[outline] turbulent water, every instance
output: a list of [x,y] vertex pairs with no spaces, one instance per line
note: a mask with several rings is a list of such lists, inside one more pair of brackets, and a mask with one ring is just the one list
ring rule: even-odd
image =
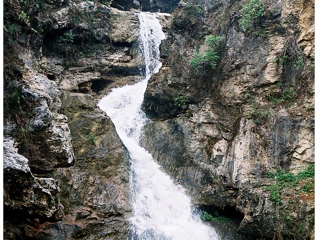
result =
[[149,240],[212,240],[219,239],[214,229],[202,223],[199,217],[193,212],[191,202],[189,198],[184,192],[183,188],[173,183],[169,176],[164,173],[146,150],[138,145],[141,131],[147,119],[141,107],[148,80],[152,74],[158,71],[161,66],[159,60],[159,46],[161,42],[165,37],[155,13],[139,13],[140,27],[140,48],[145,59],[146,66],[145,77],[137,84],[114,89],[111,93],[102,99],[98,104],[101,109],[105,111],[112,120],[116,127],[118,134],[129,151],[131,159],[131,181],[133,216],[130,220],[132,231],[130,239]]

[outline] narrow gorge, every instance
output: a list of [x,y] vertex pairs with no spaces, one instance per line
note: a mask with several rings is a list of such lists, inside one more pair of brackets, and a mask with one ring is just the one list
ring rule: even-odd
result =
[[88,1],[73,0],[4,0],[4,114],[3,167],[4,239],[162,239],[262,240],[273,239],[315,239],[314,227],[314,136],[314,1],[304,0],[103,0]]

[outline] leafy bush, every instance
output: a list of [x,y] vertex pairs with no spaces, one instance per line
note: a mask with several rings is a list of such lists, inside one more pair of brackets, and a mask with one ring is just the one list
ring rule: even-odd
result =
[[5,29],[10,35],[14,35],[16,36],[21,33],[21,26],[16,23],[14,23],[10,25],[9,28],[10,29]]
[[199,72],[202,68],[202,66],[204,63],[204,59],[203,55],[199,53],[195,53],[191,60],[189,61],[190,67],[193,71]]
[[286,101],[292,100],[295,93],[295,90],[292,88],[286,88],[282,91],[281,95],[277,94],[273,94],[268,96],[268,100],[273,103],[276,104],[280,104],[285,102]]
[[203,10],[199,4],[187,4],[185,7],[185,9],[186,13],[190,16],[197,16],[203,14]]
[[278,54],[276,58],[273,59],[273,62],[282,65],[283,69],[283,73],[286,77],[291,78],[293,77],[292,74],[295,74],[304,69],[305,63],[305,58],[303,52],[297,42],[297,41],[298,40],[293,37],[289,37],[286,41],[282,52]]
[[252,118],[255,124],[260,124],[268,119],[269,117],[272,113],[273,112],[272,109],[258,109],[258,107],[257,106],[253,106],[249,112],[247,113],[247,117],[250,118]]
[[[277,205],[281,205],[281,192],[284,187],[293,187],[297,186],[300,181],[304,179],[313,178],[314,178],[314,164],[310,164],[307,169],[295,175],[289,172],[290,173],[285,173],[279,169],[276,170],[276,172],[265,172],[265,177],[273,179],[277,182],[276,183],[270,186],[266,187],[266,188],[270,193],[270,198],[273,203]],[[310,191],[315,188],[313,183],[309,183],[302,186],[302,190],[306,192],[312,192]]]
[[61,37],[60,35],[57,39],[57,42],[62,43],[73,43],[74,39],[74,37],[72,33],[73,32],[68,32],[64,33]]
[[264,16],[265,14],[264,6],[263,5],[260,1],[261,0],[251,0],[249,4],[244,5],[240,11],[240,15],[241,17],[238,22],[241,29],[246,32],[247,31],[252,30],[255,25],[259,22],[260,18]]
[[179,107],[180,107],[185,104],[188,103],[189,99],[188,96],[177,96],[179,97],[175,97],[173,98],[174,102],[174,105],[178,106]]
[[222,37],[213,35],[206,36],[205,43],[205,44],[210,48],[200,53],[195,53],[193,57],[191,58],[189,62],[191,70],[192,70],[198,74],[202,74],[206,71],[206,67],[210,65],[211,69],[215,69],[218,61],[220,59],[219,52],[219,48],[221,45],[222,41]]
[[95,137],[92,135],[91,134],[83,136],[85,137],[85,143],[88,145],[94,145],[95,143]]
[[20,20],[28,26],[30,26],[30,18],[27,13],[26,13],[23,11],[22,10],[18,17],[19,19]]
[[219,48],[222,41],[222,37],[220,36],[212,35],[208,35],[205,40],[205,44],[213,49],[217,50],[218,46]]

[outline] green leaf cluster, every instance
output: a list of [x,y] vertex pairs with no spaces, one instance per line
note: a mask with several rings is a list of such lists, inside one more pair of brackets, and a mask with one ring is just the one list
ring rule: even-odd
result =
[[268,96],[268,100],[273,103],[276,104],[281,104],[287,101],[288,101],[292,100],[294,95],[295,95],[295,90],[292,88],[286,88],[282,91],[281,95],[277,94],[273,94]]
[[57,39],[57,42],[62,43],[73,43],[74,41],[74,37],[72,33],[73,32],[68,32],[64,33],[61,37],[60,35]]
[[230,219],[226,217],[222,216],[219,215],[218,212],[214,212],[213,215],[210,214],[204,211],[205,212],[203,212],[201,217],[203,221],[214,222],[230,222]]
[[179,107],[180,107],[185,104],[188,103],[189,99],[188,96],[177,96],[179,97],[175,97],[173,98],[174,104],[175,105]]
[[198,53],[198,52],[193,55],[192,59],[190,59],[189,63],[191,70],[199,74],[203,73],[203,71],[205,71],[207,66],[211,66],[211,69],[215,69],[218,61],[220,58],[219,52],[218,50],[221,45],[222,41],[222,37],[213,35],[208,35],[210,36],[206,36],[205,43],[208,47],[209,49],[206,50],[200,53]]
[[[289,173],[291,172],[285,173],[279,169],[276,170],[276,172],[265,172],[265,177],[273,179],[277,182],[271,186],[267,186],[266,188],[270,193],[270,198],[273,203],[277,205],[281,205],[281,192],[284,187],[293,187],[297,186],[300,181],[304,179],[313,178],[315,173],[314,170],[314,164],[310,164],[306,170],[302,171],[297,174]],[[308,183],[302,186],[302,190],[306,192],[310,192],[314,187],[314,183]]]
[[199,15],[203,14],[203,10],[199,4],[190,4],[190,3],[186,5],[185,8],[186,13],[190,16],[199,16]]
[[95,143],[95,137],[93,135],[89,134],[90,135],[86,135],[84,136],[85,140],[85,143],[88,145],[94,145]]
[[253,106],[247,114],[248,119],[249,118],[252,118],[255,124],[260,124],[268,119],[269,117],[273,112],[273,110],[271,109],[260,109],[256,106]]
[[259,19],[265,15],[265,12],[264,7],[260,0],[251,0],[248,4],[244,5],[240,11],[240,15],[241,17],[238,22],[241,29],[246,32],[252,30],[254,26],[258,23]]

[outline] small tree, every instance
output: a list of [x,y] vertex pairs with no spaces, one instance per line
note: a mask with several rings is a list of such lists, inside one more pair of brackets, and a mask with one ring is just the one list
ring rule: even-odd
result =
[[259,19],[265,15],[265,12],[263,4],[259,1],[261,0],[251,0],[249,4],[244,5],[240,11],[241,18],[238,20],[240,28],[244,31],[248,31],[251,30],[254,26],[254,25],[258,23]]

